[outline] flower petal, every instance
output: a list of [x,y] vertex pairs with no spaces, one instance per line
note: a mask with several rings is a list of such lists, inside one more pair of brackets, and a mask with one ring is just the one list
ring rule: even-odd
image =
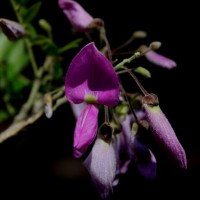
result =
[[71,0],[59,0],[59,6],[63,11],[66,16],[69,20],[72,25],[76,30],[81,31],[83,32],[87,30],[88,27],[93,20],[93,17],[87,12],[85,10],[80,4],[75,1]]
[[[134,136],[132,133],[131,127],[133,123],[135,120],[134,116],[129,114],[124,117],[122,122],[121,123],[122,128],[122,132],[115,137],[115,147],[117,156],[119,161],[118,162],[118,175],[125,174],[127,171],[132,158],[132,150],[131,141]],[[143,111],[139,111],[137,112],[137,116],[139,119],[143,119],[144,117],[144,113]]]
[[89,172],[94,183],[102,198],[103,199],[108,199],[110,195],[112,192],[112,183],[113,183],[116,172],[116,157],[115,150],[114,150],[112,142],[108,143],[103,140],[99,138],[97,138],[91,152],[84,162],[84,164]]
[[82,112],[79,117],[76,124],[74,135],[74,145],[73,143],[74,151],[74,156],[78,158],[79,157],[80,157],[84,154],[88,147],[94,140],[97,134],[98,122],[98,109],[93,105],[87,105]]
[[157,167],[156,163],[156,159],[154,155],[150,149],[148,149],[150,154],[150,158],[148,163],[144,164],[140,162],[136,162],[138,171],[139,171],[142,176],[148,179],[152,180],[156,178],[156,171]]
[[119,85],[119,81],[113,67],[109,61],[95,46],[94,42],[92,42],[83,47],[82,49],[76,56],[72,61],[70,65],[66,75],[65,92],[67,99],[71,102],[76,104],[84,101],[86,96],[94,97],[97,103],[102,104],[109,106],[114,106],[118,103],[120,90]]
[[176,62],[171,59],[168,58],[164,56],[159,54],[156,52],[152,50],[144,54],[147,59],[148,60],[154,64],[160,66],[164,68],[171,69],[176,67],[177,66]]
[[158,144],[168,155],[179,167],[183,168],[187,168],[187,161],[185,152],[178,139],[171,125],[166,117],[159,107],[159,105],[154,106],[145,104],[143,104],[144,109],[146,114],[146,118],[152,131],[154,137]]
[[86,103],[82,102],[84,103],[78,104],[76,104],[70,103],[71,108],[74,115],[75,119],[79,119],[78,118],[82,112],[86,105]]
[[134,159],[138,170],[142,176],[148,179],[152,179],[151,180],[156,178],[156,159],[154,155],[151,150],[146,147],[146,146],[142,141],[141,135],[134,135],[136,136],[132,137],[132,143],[133,157]]

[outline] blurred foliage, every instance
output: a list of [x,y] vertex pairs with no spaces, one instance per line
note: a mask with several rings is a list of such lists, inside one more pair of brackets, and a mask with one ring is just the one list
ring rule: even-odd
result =
[[[28,0],[11,0],[10,2],[15,12],[19,24],[23,26],[25,30],[25,36],[15,41],[9,41],[5,35],[0,31],[0,97],[1,95],[0,104],[0,123],[12,118],[21,110],[23,104],[27,101],[30,103],[30,99],[29,99],[34,80],[39,78],[34,76],[33,62],[35,62],[37,67],[37,73],[40,74],[40,84],[34,96],[40,97],[46,93],[62,86],[63,82],[59,81],[63,79],[63,70],[61,64],[62,58],[62,54],[72,49],[79,47],[82,40],[82,38],[78,38],[60,47],[53,41],[53,28],[47,20],[42,18],[42,13],[39,14],[42,5],[42,1],[32,3]],[[34,102],[33,102],[29,109],[33,106]],[[12,21],[16,19],[8,19]],[[41,18],[37,19],[39,15]],[[35,23],[37,23],[37,27]]]
[[29,63],[29,58],[27,53],[25,49],[25,45],[23,40],[19,40],[14,42],[9,41],[3,34],[0,34],[0,83],[1,97],[3,101],[1,104],[3,104],[0,108],[0,122],[7,119],[8,117],[12,116],[16,113],[17,109],[15,103],[13,102],[23,98],[23,91],[26,87],[30,87],[31,81],[25,76],[23,72],[24,72],[25,68],[27,68]]

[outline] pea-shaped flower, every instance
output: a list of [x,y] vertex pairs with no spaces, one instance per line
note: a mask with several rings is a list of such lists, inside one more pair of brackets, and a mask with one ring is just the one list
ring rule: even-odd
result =
[[84,109],[77,120],[75,129],[74,142],[74,155],[79,158],[86,150],[88,146],[92,143],[95,138],[97,133],[98,121],[98,110],[97,105],[100,104],[105,105],[111,107],[116,105],[119,101],[119,96],[120,92],[119,81],[117,76],[112,65],[108,59],[98,50],[93,41],[81,49],[79,53],[75,57],[72,61],[69,67],[66,75],[65,90],[66,97],[70,103],[79,104],[84,102],[88,104]]

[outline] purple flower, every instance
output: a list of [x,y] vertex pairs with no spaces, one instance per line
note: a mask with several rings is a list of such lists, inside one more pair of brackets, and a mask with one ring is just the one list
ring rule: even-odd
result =
[[69,20],[73,27],[78,31],[84,32],[87,31],[88,28],[92,28],[96,26],[99,26],[103,25],[103,20],[97,18],[95,19],[87,12],[85,10],[80,4],[75,1],[71,0],[59,0],[59,6],[63,11],[66,16]]
[[82,112],[77,120],[74,135],[74,145],[73,143],[74,151],[74,156],[78,158],[82,156],[85,152],[90,144],[93,142],[96,137],[97,133],[98,123],[98,109],[93,105],[87,105]]
[[131,143],[133,158],[134,159],[138,170],[142,176],[148,179],[155,179],[156,177],[156,159],[154,155],[150,149],[146,147],[146,146],[143,142],[140,133],[139,133],[132,137],[132,145]]
[[[151,179],[155,178],[156,172],[156,167],[155,158],[153,154],[142,142],[135,138],[139,138],[137,137],[136,137],[131,129],[132,125],[135,121],[134,117],[133,116],[129,114],[124,117],[121,123],[122,127],[122,132],[115,137],[115,148],[117,160],[118,160],[117,165],[117,174],[116,178],[113,183],[113,186],[116,186],[118,184],[120,176],[124,174],[128,171],[130,163],[134,160],[134,162],[135,162],[139,172],[145,177],[149,179]],[[142,111],[138,111],[136,116],[140,119],[143,119],[145,113]],[[143,154],[145,148],[146,154]],[[147,162],[143,162],[144,159]]]
[[[131,127],[135,120],[133,116],[129,114],[128,116],[127,114],[121,123],[122,127],[122,131],[121,133],[117,135],[116,146],[117,144],[116,148],[118,152],[119,156],[119,172],[120,174],[124,174],[127,172],[130,161],[132,158],[132,150],[131,143],[132,139],[134,136],[132,133]],[[144,113],[143,111],[139,111],[137,112],[137,116],[139,119],[143,119],[144,115]]]
[[148,122],[153,135],[155,139],[158,144],[167,154],[175,164],[182,168],[187,168],[187,161],[185,152],[178,139],[171,125],[166,117],[160,108],[158,104],[158,100],[156,95],[152,94],[148,95],[143,98],[143,107],[146,114],[146,119]]
[[93,104],[101,104],[106,105],[111,107],[116,105],[119,101],[119,94],[120,92],[119,81],[113,67],[109,61],[95,46],[93,42],[85,46],[76,56],[72,61],[67,72],[66,76],[65,89],[65,93],[66,97],[71,104],[76,104],[87,103],[92,104],[87,106],[82,112],[78,118],[76,125],[74,137],[74,153],[75,157],[80,157],[85,152],[87,148],[94,140],[96,136],[98,124],[98,110]]
[[156,65],[160,66],[164,68],[171,69],[176,67],[177,66],[176,62],[171,59],[168,58],[164,56],[159,54],[156,52],[152,50],[144,54],[144,55],[147,59],[149,61]]
[[106,142],[100,138],[97,138],[91,152],[90,153],[84,162],[85,167],[86,167],[89,172],[94,183],[102,198],[103,199],[109,199],[109,197],[112,192],[112,183],[113,183],[116,172],[116,156],[114,148],[112,142]]
[[0,27],[3,32],[7,37],[9,40],[13,41],[18,39],[24,36],[25,35],[25,31],[23,27],[18,23],[17,22],[2,18],[0,18]]
[[[131,160],[134,160],[137,168],[141,175],[148,179],[154,179],[156,176],[156,159],[153,153],[146,146],[143,142],[140,133],[137,133],[135,136],[132,132],[131,127],[134,121],[135,121],[132,117],[131,115],[127,115],[123,121],[122,124],[122,128],[123,130],[120,136],[121,146],[120,150],[122,155],[126,154],[127,155],[125,160],[121,160],[120,173],[124,175],[127,171]],[[141,111],[136,114],[140,118],[138,119],[143,119],[144,115],[145,114]],[[140,130],[143,127],[139,127],[139,132]]]
[[95,46],[94,42],[91,42],[81,49],[81,50],[72,61],[70,65],[66,75],[65,92],[67,98],[69,102],[77,104],[84,102],[89,103],[94,103],[106,105],[111,107],[116,105],[119,101],[119,94],[120,92],[119,81],[113,67],[109,61]]

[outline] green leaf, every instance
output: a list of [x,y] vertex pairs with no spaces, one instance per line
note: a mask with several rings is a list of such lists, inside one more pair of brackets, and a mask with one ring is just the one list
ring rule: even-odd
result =
[[10,53],[7,57],[8,61],[7,70],[6,69],[7,75],[8,80],[13,80],[27,65],[29,60],[28,55],[25,51],[24,41],[22,40],[20,40],[16,42],[15,45],[13,45],[12,51]]
[[48,55],[58,55],[58,48],[57,47],[54,43],[50,42],[52,43],[48,43],[44,45],[43,46],[43,51]]
[[30,84],[30,80],[25,77],[22,75],[21,75],[17,77],[16,81],[12,82],[12,88],[14,93],[18,93],[25,87]]
[[29,8],[23,18],[25,19],[23,20],[27,23],[30,22],[35,18],[39,11],[41,7],[42,3],[43,2],[38,2],[36,3]]
[[139,66],[141,67],[137,67],[134,71],[143,76],[147,78],[151,78],[151,74],[146,68]]
[[0,121],[1,123],[9,118],[9,115],[7,111],[1,110],[0,111]]
[[22,5],[26,5],[27,4],[29,0],[16,0],[17,3],[21,6]]
[[63,72],[62,67],[60,63],[55,63],[54,66],[54,74],[53,72],[54,79],[58,80],[62,78],[63,74]]
[[0,90],[3,90],[6,86],[6,82],[5,78],[4,71],[5,70],[3,64],[2,66],[0,62]]
[[37,32],[35,28],[35,27],[30,24],[26,24],[26,30],[27,28],[28,37],[29,35],[31,39],[37,37]]
[[79,38],[71,42],[59,49],[59,53],[62,53],[70,49],[74,48],[78,48],[80,46],[79,43],[82,42],[83,39],[81,38]]
[[26,6],[23,6],[23,5],[19,7],[19,11],[20,17],[21,15],[23,19],[24,17],[28,12],[28,8],[27,10]]
[[7,93],[3,96],[3,98],[5,105],[6,108],[8,113],[11,115],[13,115],[14,114],[16,109],[15,108],[10,102],[11,98],[11,95]]
[[12,51],[13,43],[14,42],[9,41],[5,35],[0,33],[0,62],[4,62],[9,54],[10,51]]
[[47,44],[51,42],[49,38],[43,35],[38,35],[31,40],[32,45],[42,45]]

